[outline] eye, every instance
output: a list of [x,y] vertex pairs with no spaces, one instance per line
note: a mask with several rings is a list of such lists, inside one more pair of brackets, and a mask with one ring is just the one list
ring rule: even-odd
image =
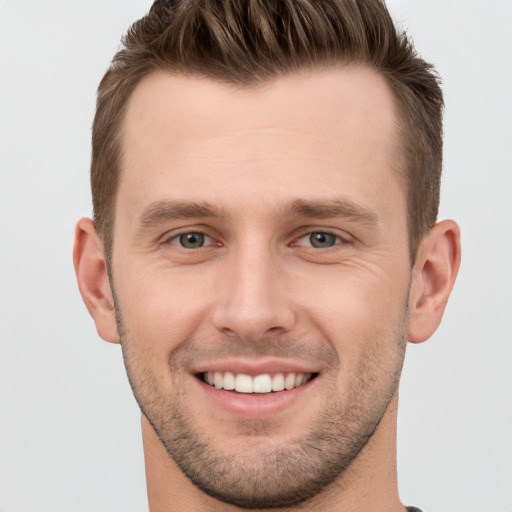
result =
[[175,245],[178,245],[186,249],[197,249],[205,246],[206,245],[212,245],[214,242],[212,238],[203,233],[199,232],[187,232],[175,236],[170,239],[169,242]]
[[334,246],[344,241],[338,236],[328,232],[319,231],[315,231],[307,234],[298,239],[297,244],[303,246],[309,246],[320,249],[325,248],[329,248]]

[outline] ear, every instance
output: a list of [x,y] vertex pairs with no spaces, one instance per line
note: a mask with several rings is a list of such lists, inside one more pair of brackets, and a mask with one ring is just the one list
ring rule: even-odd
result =
[[101,338],[108,342],[119,343],[119,337],[113,304],[113,299],[107,271],[107,266],[102,243],[91,219],[83,218],[77,224],[75,231],[75,240],[73,254],[74,266],[80,292],[83,300],[96,325],[97,331]]
[[409,298],[409,342],[420,343],[431,337],[440,324],[446,305],[457,275],[461,258],[460,229],[454,221],[448,220],[437,223],[423,240],[419,249],[414,267],[411,288]]

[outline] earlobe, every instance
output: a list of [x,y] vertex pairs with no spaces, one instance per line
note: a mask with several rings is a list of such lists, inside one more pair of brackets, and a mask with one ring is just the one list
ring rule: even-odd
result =
[[409,342],[420,343],[430,338],[440,324],[446,305],[457,275],[461,259],[460,232],[458,225],[454,221],[448,220],[437,223],[424,239],[419,249],[414,267],[409,299]]
[[109,342],[118,343],[119,338],[113,305],[113,299],[107,272],[107,266],[103,250],[103,246],[91,219],[83,218],[77,224],[75,231],[75,240],[73,254],[74,267],[81,295],[86,306],[96,325],[97,331],[101,338]]

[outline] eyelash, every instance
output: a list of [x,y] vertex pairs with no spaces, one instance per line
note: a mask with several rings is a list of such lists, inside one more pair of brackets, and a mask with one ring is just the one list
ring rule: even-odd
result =
[[332,231],[323,229],[318,230],[312,230],[305,233],[298,238],[297,237],[296,241],[292,244],[297,246],[299,241],[309,236],[311,242],[311,238],[314,234],[323,235],[336,239],[334,245],[327,247],[316,247],[312,245],[304,247],[315,249],[324,249],[322,250],[333,249],[339,245],[352,243],[351,241],[343,237],[339,234]]
[[[342,236],[338,233],[325,229],[321,229],[315,230],[313,229],[303,233],[290,244],[292,247],[295,246],[307,247],[311,249],[325,250],[329,249],[333,249],[337,246],[352,243],[352,241]],[[169,244],[176,245],[181,248],[187,250],[203,249],[213,245],[220,246],[224,245],[220,242],[217,242],[215,239],[204,232],[199,230],[190,230],[175,234],[165,239],[163,244]],[[309,236],[310,237],[315,234],[325,235],[329,237],[334,237],[336,240],[332,246],[324,247],[316,247],[312,245],[302,245],[297,242]],[[186,235],[199,235],[213,242],[206,245],[202,245],[198,247],[184,247],[179,241],[181,237]]]
[[[202,245],[196,248],[188,248],[179,243],[180,238],[187,235],[199,235],[212,241],[215,242],[215,239],[203,232],[198,230],[193,230],[189,231],[185,231],[174,235],[164,240],[164,244],[170,244],[177,245],[183,249],[188,250],[198,249],[207,247],[211,245],[215,245],[219,246],[223,244],[217,242],[214,244]],[[175,240],[178,243],[174,243]]]

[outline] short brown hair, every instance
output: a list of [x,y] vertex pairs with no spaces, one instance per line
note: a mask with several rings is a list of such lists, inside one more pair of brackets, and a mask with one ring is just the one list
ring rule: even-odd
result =
[[442,163],[442,119],[443,99],[438,77],[431,66],[419,57],[405,34],[397,30],[382,0],[156,0],[148,14],[133,24],[122,41],[123,47],[115,56],[99,87],[92,136],[91,180],[95,226],[104,243],[107,259],[111,258],[116,194],[119,181],[122,146],[122,125],[129,98],[137,85],[144,77],[157,70],[208,78],[241,86],[253,86],[277,76],[303,69],[312,69],[352,63],[370,67],[385,77],[395,98],[400,121],[400,154],[405,163],[401,172],[406,182],[410,255],[413,263],[421,239],[435,223],[438,212]]

